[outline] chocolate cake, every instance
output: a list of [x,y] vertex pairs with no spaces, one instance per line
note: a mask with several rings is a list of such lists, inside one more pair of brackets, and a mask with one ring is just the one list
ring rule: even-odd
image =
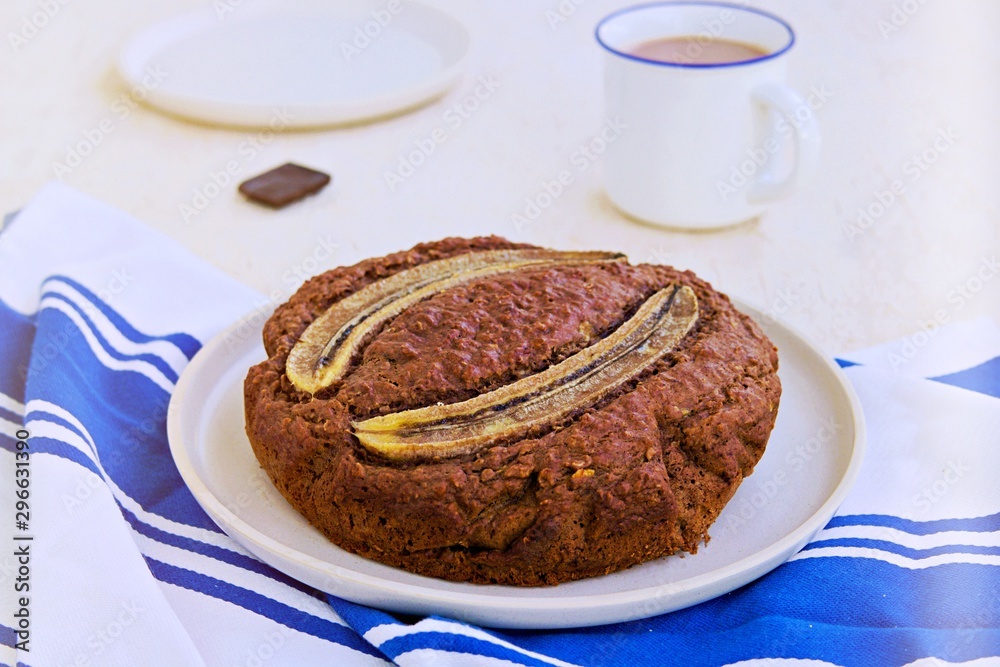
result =
[[775,421],[781,392],[776,349],[752,320],[694,274],[659,265],[632,265],[615,253],[559,252],[489,238],[451,238],[323,273],[309,280],[267,320],[263,334],[267,360],[251,368],[245,382],[246,429],[258,461],[288,502],[340,547],[356,554],[420,574],[452,580],[521,586],[551,584],[605,574],[680,551],[695,552],[719,513],[761,457]]

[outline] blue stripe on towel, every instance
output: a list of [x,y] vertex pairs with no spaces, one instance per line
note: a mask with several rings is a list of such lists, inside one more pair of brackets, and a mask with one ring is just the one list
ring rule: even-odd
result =
[[33,320],[13,310],[0,300],[0,372],[0,392],[22,403],[24,402],[24,394],[27,369],[35,333]]
[[386,655],[395,660],[399,656],[410,651],[427,648],[439,651],[470,654],[504,660],[529,667],[551,667],[551,662],[539,660],[518,651],[487,641],[458,634],[432,631],[405,635],[391,639],[383,643],[380,648]]
[[[33,373],[29,378],[29,395],[58,405],[76,417],[87,429],[97,446],[102,466],[120,488],[146,510],[181,523],[221,532],[196,502],[184,484],[171,459],[165,424],[169,395],[142,373],[109,369],[99,361],[82,335],[67,337],[63,353],[49,361],[51,372]],[[66,314],[47,308],[38,315],[38,331],[59,330],[72,323]]]
[[926,521],[915,521],[889,515],[876,515],[878,514],[836,516],[827,524],[826,528],[833,528],[845,526],[872,526],[892,528],[915,535],[928,535],[941,532],[957,531],[990,532],[1000,531],[1000,513],[980,517],[957,519],[946,519]]
[[386,612],[348,601],[328,594],[326,599],[342,619],[363,635],[372,628],[381,625],[397,623],[396,619]]
[[265,576],[313,597],[319,597],[318,593],[312,588],[274,569],[254,557],[228,549],[162,530],[142,521],[133,513],[119,504],[122,514],[135,531],[155,541],[181,549],[207,556],[245,570]]
[[197,353],[201,346],[197,339],[185,333],[175,333],[163,336],[151,336],[137,330],[124,318],[87,288],[72,279],[65,276],[51,276],[47,281],[58,281],[69,285],[81,294],[105,315],[111,322],[126,338],[139,343],[160,340],[168,341],[178,347],[189,360]]
[[155,559],[146,557],[146,561],[151,571],[157,579],[197,592],[203,593],[229,602],[294,629],[328,641],[340,644],[372,656],[381,657],[378,651],[362,639],[352,629],[293,608],[257,593],[203,574],[164,563]]
[[23,424],[23,419],[22,415],[17,414],[8,410],[4,408],[0,407],[0,419],[3,419],[15,424]]
[[10,648],[14,648],[17,641],[16,631],[14,629],[3,624],[0,624],[0,644]]
[[1000,398],[1000,357],[996,357],[974,367],[958,372],[935,377],[930,379],[940,382]]
[[30,440],[30,451],[33,456],[37,454],[50,454],[74,462],[101,477],[100,470],[91,458],[75,447],[59,440],[46,437],[33,436]]
[[41,297],[57,300],[68,305],[87,325],[90,331],[95,337],[103,348],[111,357],[123,361],[133,359],[143,361],[155,367],[174,384],[178,379],[178,374],[165,360],[158,356],[150,353],[128,354],[120,351],[112,345],[95,325],[91,317],[76,303],[62,294],[54,292],[44,292]]
[[923,549],[916,549],[900,545],[890,541],[864,538],[836,538],[832,539],[824,539],[812,542],[805,547],[804,551],[830,547],[847,547],[875,549],[900,555],[912,559],[923,559],[945,554],[962,554],[993,555],[1000,556],[1000,547],[994,547],[970,545],[945,545]]
[[0,448],[9,452],[14,453],[16,452],[16,439],[12,436],[0,430]]

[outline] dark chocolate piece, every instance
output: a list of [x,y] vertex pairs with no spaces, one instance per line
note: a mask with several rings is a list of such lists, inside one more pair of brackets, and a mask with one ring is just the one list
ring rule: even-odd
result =
[[244,182],[239,186],[239,191],[249,199],[276,208],[283,207],[318,191],[328,184],[331,179],[328,174],[291,163],[287,163],[281,166],[259,175]]

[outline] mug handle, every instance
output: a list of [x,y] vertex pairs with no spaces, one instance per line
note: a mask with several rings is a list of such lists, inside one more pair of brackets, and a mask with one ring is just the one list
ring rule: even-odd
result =
[[760,86],[753,91],[752,96],[755,102],[777,110],[792,129],[795,148],[795,156],[790,172],[786,178],[777,182],[773,181],[766,172],[760,176],[748,196],[750,203],[759,203],[784,198],[791,194],[800,182],[806,180],[814,174],[818,166],[821,143],[819,128],[814,116],[811,112],[804,120],[797,118],[797,111],[809,107],[805,99],[795,91],[786,85],[773,83]]

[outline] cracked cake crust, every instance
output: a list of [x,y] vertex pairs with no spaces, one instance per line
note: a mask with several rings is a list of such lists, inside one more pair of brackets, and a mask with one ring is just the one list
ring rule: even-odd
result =
[[[444,240],[326,272],[310,280],[264,324],[264,343],[269,359],[251,368],[245,382],[246,430],[258,460],[286,500],[334,542],[348,551],[417,573],[451,580],[514,585],[542,585],[605,574],[682,550],[694,553],[718,514],[763,453],[777,413],[780,394],[777,351],[753,321],[696,276],[664,266],[615,263],[525,269],[456,286],[413,305],[385,325],[356,356],[345,376],[313,394],[297,389],[284,373],[287,356],[306,328],[333,303],[382,278],[426,262],[475,251],[528,247],[496,237]],[[681,343],[640,375],[582,411],[558,422],[534,428],[523,438],[499,441],[458,457],[393,462],[366,450],[352,433],[351,422],[405,410],[466,400],[546,369],[609,335],[639,309],[647,297],[670,285],[689,286],[697,296],[699,319]]]

